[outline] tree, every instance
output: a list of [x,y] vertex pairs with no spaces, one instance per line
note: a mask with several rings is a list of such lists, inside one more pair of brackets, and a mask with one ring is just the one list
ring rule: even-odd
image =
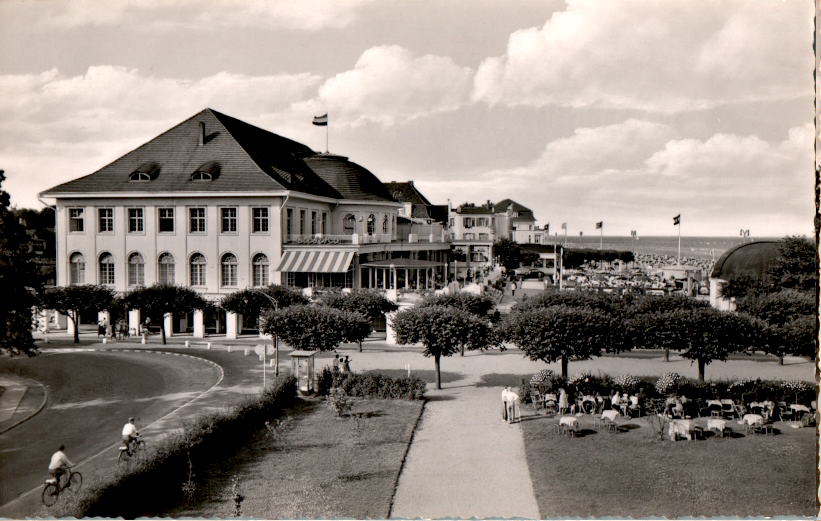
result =
[[449,357],[465,348],[470,350],[490,348],[497,344],[496,337],[488,322],[476,316],[456,308],[439,306],[425,307],[415,307],[397,312],[392,321],[392,325],[398,344],[408,344],[421,343],[424,347],[424,357],[434,357],[437,389],[442,389],[440,369],[442,357]]
[[794,290],[783,290],[778,292],[757,296],[751,296],[738,300],[736,308],[738,312],[743,312],[765,321],[769,324],[775,326],[782,326],[804,315],[815,315],[816,305],[814,296],[805,292],[801,292]]
[[271,299],[276,302],[279,309],[285,308],[292,305],[304,305],[309,303],[309,299],[296,290],[288,287],[276,285],[270,285],[263,288],[251,288],[237,291],[225,296],[220,302],[220,307],[230,312],[258,319],[265,310],[274,309],[274,305]]
[[32,356],[36,349],[31,332],[32,326],[32,308],[38,304],[37,293],[42,289],[42,280],[32,259],[28,248],[29,237],[10,208],[10,195],[1,188],[5,177],[4,171],[0,170],[0,350],[14,354],[25,353]]
[[721,286],[721,295],[725,298],[731,298],[740,299],[753,296],[759,296],[766,293],[769,289],[768,283],[763,279],[756,278],[746,274],[739,274],[731,278]]
[[[358,313],[366,317],[372,325],[373,321],[380,319],[384,319],[386,313],[392,312],[398,310],[398,305],[388,299],[382,294],[372,290],[362,289],[354,290],[349,293],[335,292],[331,292],[322,296],[320,303],[335,309]],[[358,342],[359,352],[362,352],[362,342],[371,333],[369,332],[362,340]]]
[[541,360],[547,363],[561,361],[562,377],[567,378],[569,360],[587,360],[601,355],[602,351],[617,351],[620,345],[612,339],[616,322],[605,313],[591,309],[575,308],[564,305],[546,307],[511,313],[503,323],[500,334],[502,338],[516,345],[532,360]]
[[[702,309],[710,307],[708,302],[684,296],[648,296],[635,297],[635,299],[624,309],[624,320],[629,321],[629,327],[624,328],[625,333],[624,342],[637,342],[641,345],[643,333],[644,321],[636,317],[662,312],[689,309]],[[669,362],[670,346],[666,345],[664,351],[665,361]]]
[[166,313],[190,313],[197,309],[206,309],[210,304],[198,293],[190,288],[172,285],[156,284],[149,287],[137,289],[127,294],[123,299],[128,309],[138,309],[145,315],[158,321],[161,325],[162,343],[167,344],[166,334],[163,320]]
[[[486,295],[476,295],[471,293],[462,292],[449,295],[430,295],[424,298],[421,302],[416,305],[420,308],[435,307],[445,307],[457,309],[464,311],[481,319],[489,319],[488,314],[496,307],[493,299]],[[463,345],[460,352],[461,357],[465,355],[465,346]]]
[[788,289],[794,289],[802,291],[815,291],[817,283],[817,250],[814,242],[800,236],[789,236],[782,239],[778,249],[778,255],[773,265],[768,269],[767,276],[771,290]]
[[609,294],[588,292],[546,292],[534,297],[529,297],[518,303],[513,307],[514,311],[528,311],[538,309],[542,309],[554,306],[564,306],[572,308],[582,308],[597,311],[611,315],[618,314],[623,305],[617,298]]
[[502,238],[494,243],[492,249],[494,257],[498,257],[500,263],[509,271],[513,270],[519,267],[521,262],[521,248],[517,243],[507,238]]
[[715,360],[725,361],[730,353],[746,351],[756,348],[756,341],[761,342],[765,326],[762,322],[743,314],[719,311],[712,308],[686,309],[642,315],[632,320],[632,331],[641,331],[642,343],[649,347],[657,347],[682,351],[682,356],[696,362],[698,366],[698,377],[700,381],[704,380],[706,366]]
[[55,287],[46,291],[42,298],[42,307],[56,310],[65,315],[72,321],[74,332],[74,343],[79,343],[79,331],[78,324],[80,314],[84,311],[102,311],[107,310],[113,305],[116,298],[116,293],[108,287],[99,285],[76,285],[78,286]]
[[338,310],[341,314],[339,323],[342,331],[343,341],[346,342],[357,343],[359,347],[360,353],[362,350],[362,343],[371,333],[373,329],[372,321],[362,314],[356,311]]
[[263,315],[262,326],[264,332],[282,338],[288,345],[298,350],[307,350],[330,351],[335,349],[344,341],[355,335],[353,331],[354,327],[350,322],[352,319],[343,311],[325,306],[295,305],[287,308],[267,312]]

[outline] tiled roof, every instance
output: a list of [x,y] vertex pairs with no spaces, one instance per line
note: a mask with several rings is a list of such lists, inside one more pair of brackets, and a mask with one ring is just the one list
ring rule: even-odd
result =
[[425,219],[429,219],[430,217],[427,206],[423,204],[413,204],[412,206],[411,217],[416,218]]
[[383,183],[396,201],[415,204],[426,205],[431,205],[431,203],[415,186],[413,181],[401,182],[396,182],[395,181]]
[[[320,155],[304,145],[211,109],[206,109],[91,174],[62,184],[43,192],[44,196],[60,193],[117,192],[201,192],[205,193],[256,192],[291,190],[338,199],[377,200],[393,201],[390,194],[372,173],[342,157]],[[151,182],[129,182],[129,175],[151,162],[160,165]],[[193,181],[190,176],[200,169],[217,173],[211,181]],[[205,135],[204,144],[200,144],[201,124],[204,124]]]
[[493,207],[482,206],[461,206],[457,209],[457,213],[464,214],[476,214],[489,215],[494,213]]
[[517,219],[522,220],[535,220],[532,210],[510,199],[504,199],[495,205],[496,211],[500,213],[505,212],[512,205],[514,211],[519,213]]
[[717,260],[709,277],[729,280],[740,275],[746,275],[756,279],[764,278],[768,270],[776,261],[780,245],[779,241],[753,241],[755,242],[744,243],[728,250]]

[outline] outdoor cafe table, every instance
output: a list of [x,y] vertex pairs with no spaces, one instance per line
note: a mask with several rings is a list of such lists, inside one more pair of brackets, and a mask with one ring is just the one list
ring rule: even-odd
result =
[[578,419],[574,416],[562,416],[559,420],[559,426],[563,428],[567,428],[568,430],[577,431],[579,427]]

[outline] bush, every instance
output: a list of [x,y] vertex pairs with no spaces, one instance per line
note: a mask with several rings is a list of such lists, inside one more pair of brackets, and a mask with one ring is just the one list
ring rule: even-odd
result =
[[183,485],[190,480],[190,473],[195,476],[205,474],[207,466],[218,461],[228,453],[235,451],[240,441],[250,436],[292,403],[295,397],[296,380],[289,376],[278,380],[263,392],[228,410],[201,415],[180,433],[164,437],[146,456],[144,460],[127,469],[121,469],[112,477],[96,483],[92,483],[48,515],[56,517],[122,517],[132,519],[137,517],[154,515],[179,502],[183,495]]
[[621,392],[631,394],[638,389],[640,384],[640,380],[637,377],[627,374],[617,376],[613,380],[613,385],[621,391]]
[[678,373],[672,372],[666,372],[658,378],[655,384],[655,388],[659,394],[664,395],[678,392],[679,387],[684,381],[684,377]]
[[377,373],[348,373],[334,372],[328,368],[324,368],[320,373],[318,379],[318,395],[329,395],[333,389],[340,389],[349,396],[386,399],[396,399],[417,400],[422,399],[426,388],[425,382],[417,377],[402,377],[394,378]]

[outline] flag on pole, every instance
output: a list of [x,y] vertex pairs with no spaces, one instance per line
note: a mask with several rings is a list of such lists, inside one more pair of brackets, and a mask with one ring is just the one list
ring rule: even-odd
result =
[[579,234],[580,237],[584,236],[583,235],[583,231],[580,231]]
[[600,221],[596,223],[595,226],[596,229],[602,229],[603,227],[603,221]]
[[319,116],[314,116],[313,119],[313,125],[322,126],[327,126],[328,124],[328,115],[326,112],[326,114]]
[[635,230],[631,230],[631,237],[635,238],[637,235],[637,231]]
[[568,223],[564,222],[561,225],[561,229],[566,231],[567,229],[567,224]]
[[550,223],[547,223],[545,226],[545,231],[548,235],[550,232]]
[[674,215],[673,222],[674,226],[679,225],[680,225],[680,219],[681,215],[679,214],[675,216]]

